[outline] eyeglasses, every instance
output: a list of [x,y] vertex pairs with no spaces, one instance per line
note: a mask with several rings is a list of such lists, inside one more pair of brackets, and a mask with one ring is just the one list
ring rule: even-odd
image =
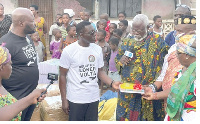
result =
[[187,8],[191,13],[191,10],[189,6],[181,4],[177,4],[176,7],[182,7]]
[[94,30],[90,31],[92,32],[84,33],[86,34],[93,35],[97,32]]
[[183,54],[185,53],[179,52],[177,51],[176,54],[178,55]]

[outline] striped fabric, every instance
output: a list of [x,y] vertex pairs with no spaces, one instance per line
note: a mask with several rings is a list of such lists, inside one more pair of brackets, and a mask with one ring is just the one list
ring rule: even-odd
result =
[[62,26],[58,28],[61,30],[62,38],[64,38],[64,41],[67,35],[67,32],[65,27],[62,25]]
[[0,22],[0,38],[4,35],[8,33],[9,30],[12,23],[12,20],[10,16],[6,15],[5,15],[4,19],[1,21]]

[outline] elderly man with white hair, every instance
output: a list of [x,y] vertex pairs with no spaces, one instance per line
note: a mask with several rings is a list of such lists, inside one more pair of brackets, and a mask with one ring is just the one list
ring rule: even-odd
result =
[[[164,56],[167,54],[168,46],[164,41],[159,35],[160,34],[155,34],[148,32],[147,28],[149,23],[147,15],[139,14],[134,17],[132,25],[133,38],[124,40],[121,47],[119,48],[119,52],[116,58],[116,66],[121,75],[123,83],[128,85],[133,84],[140,89],[142,85],[143,86],[148,85],[154,82],[159,75],[163,64]],[[119,91],[116,118],[119,121],[127,120],[130,121],[153,121],[160,120],[158,121],[164,120],[164,116],[163,101],[156,100],[152,101],[147,101],[149,100],[142,99],[142,95],[137,93],[128,93]],[[132,54],[132,57],[127,57],[126,53]]]

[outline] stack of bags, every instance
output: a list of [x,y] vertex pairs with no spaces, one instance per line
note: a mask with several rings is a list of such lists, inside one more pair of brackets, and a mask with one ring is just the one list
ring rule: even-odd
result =
[[[40,103],[39,104],[34,111],[33,115],[32,116],[31,121],[66,121],[68,120],[68,116],[67,114],[63,112],[62,107],[62,103],[61,99],[60,92],[58,84],[53,84],[48,88],[47,93],[47,95],[44,100]],[[37,88],[47,88],[45,87],[49,84],[39,84]]]

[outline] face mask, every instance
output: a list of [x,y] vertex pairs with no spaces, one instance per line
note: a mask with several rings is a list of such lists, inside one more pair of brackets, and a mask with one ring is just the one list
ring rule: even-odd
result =
[[146,32],[142,38],[141,35],[134,35],[134,39],[137,41],[141,41],[145,38],[147,37],[147,29]]

